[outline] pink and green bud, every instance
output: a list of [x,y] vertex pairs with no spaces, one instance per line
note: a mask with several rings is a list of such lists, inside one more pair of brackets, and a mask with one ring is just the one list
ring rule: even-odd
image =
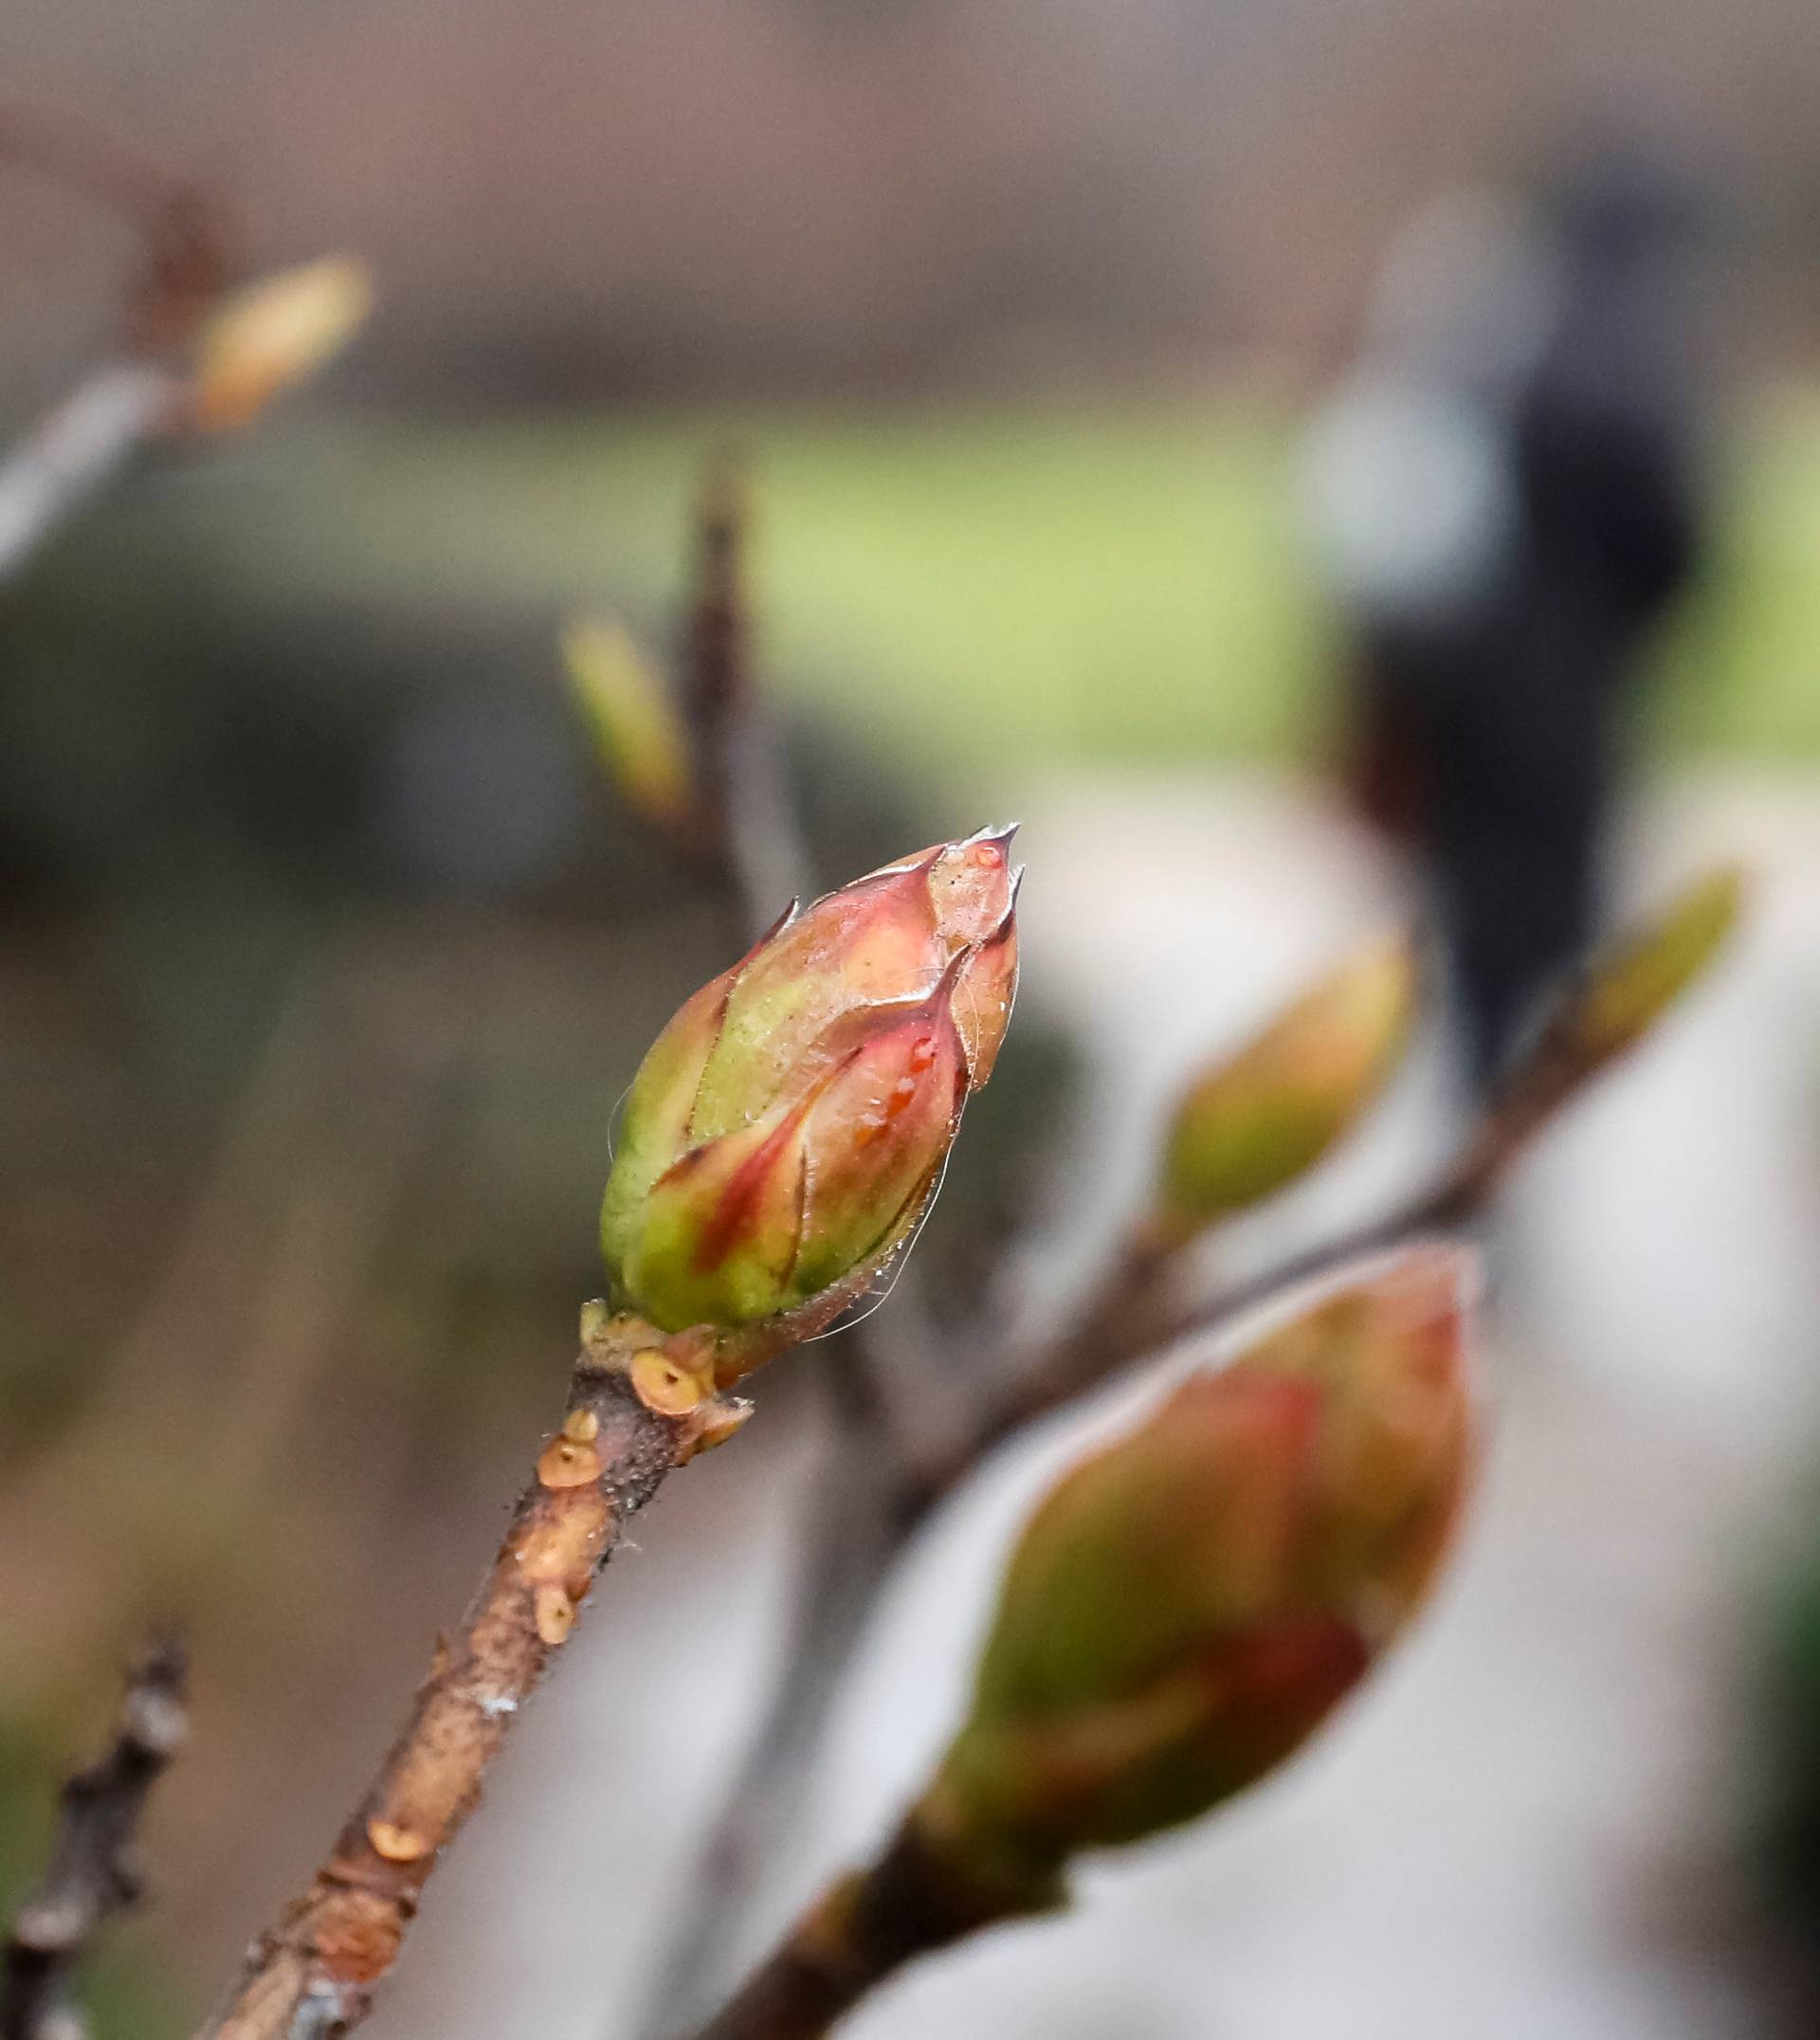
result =
[[1169,1131],[1152,1222],[1162,1242],[1174,1244],[1279,1192],[1312,1166],[1351,1129],[1396,1069],[1409,1038],[1420,991],[1417,959],[1407,938],[1378,942],[1301,996],[1239,1051],[1208,1068],[1182,1095]]
[[1005,830],[940,846],[864,878],[784,919],[743,960],[687,1001],[651,1048],[629,1093],[602,1212],[602,1247],[622,1303],[673,1332],[701,1322],[731,1329],[844,1302],[904,1243],[933,1195],[968,1093],[986,1082],[1009,1021],[1016,982],[1015,890]]
[[1220,1372],[1192,1376],[1143,1426],[1065,1475],[1032,1516],[1011,1558],[979,1668],[971,1718],[950,1749],[921,1817],[985,1857],[1041,1870],[1083,1848],[1129,1843],[1192,1819],[1259,1779],[1305,1742],[1404,1629],[1442,1567],[1473,1457],[1463,1300],[1470,1261],[1455,1249],[1427,1248],[1320,1302]]

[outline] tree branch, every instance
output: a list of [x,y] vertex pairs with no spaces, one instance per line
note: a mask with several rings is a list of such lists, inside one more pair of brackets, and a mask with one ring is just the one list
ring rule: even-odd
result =
[[696,2035],[696,2040],[818,2040],[871,1989],[907,1962],[1008,1920],[1048,1912],[1064,1898],[1054,1880],[985,1880],[976,1867],[945,1851],[913,1812],[871,1867],[834,1885],[807,1913],[733,2000]]
[[67,2000],[70,1981],[96,1933],[110,1915],[137,1902],[141,1884],[133,1860],[133,1842],[151,1789],[179,1748],[187,1731],[184,1650],[173,1637],[155,1640],[131,1672],[111,1748],[96,1765],[70,1777],[63,1789],[59,1830],[46,1880],[19,1908],[7,1940],[0,1976],[0,2040],[82,2040],[87,2025]]
[[240,270],[239,235],[225,207],[192,179],[61,114],[9,102],[0,105],[0,162],[36,171],[102,204],[130,222],[140,233],[144,257],[126,297],[120,357],[91,372],[27,433],[0,465],[0,587],[15,577],[46,541],[180,416],[187,382],[171,358],[192,342]]
[[635,1321],[592,1319],[574,1371],[564,1426],[546,1443],[530,1483],[518,1500],[501,1546],[455,1637],[441,1644],[407,1724],[306,1891],[255,1944],[228,2002],[202,2028],[197,2040],[332,2040],[362,2022],[376,1986],[392,1967],[435,1863],[477,1805],[488,1768],[573,1628],[592,1581],[618,1545],[628,1520],[649,1501],[668,1473],[738,1423],[745,1406],[667,1394],[663,1352],[644,1343],[658,1336]]

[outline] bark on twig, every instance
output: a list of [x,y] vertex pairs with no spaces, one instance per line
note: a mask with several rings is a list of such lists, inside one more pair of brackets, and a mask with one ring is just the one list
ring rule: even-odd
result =
[[98,1764],[70,1777],[63,1789],[59,1828],[48,1876],[15,1914],[0,1968],[0,2040],[82,2040],[87,2026],[68,1998],[70,1982],[95,1934],[111,1914],[136,1902],[141,1886],[133,1855],[136,1834],[150,1790],[182,1743],[187,1729],[184,1650],[174,1638],[155,1641],[131,1673],[111,1747]]
[[438,1858],[478,1803],[484,1778],[518,1716],[571,1632],[592,1581],[616,1548],[628,1521],[676,1466],[719,1436],[739,1412],[710,1398],[676,1414],[650,1406],[640,1393],[638,1362],[626,1346],[649,1328],[617,1329],[611,1323],[577,1360],[565,1422],[545,1447],[531,1482],[516,1503],[503,1541],[457,1634],[441,1644],[409,1721],[307,1890],[255,1944],[228,2002],[200,2031],[209,2040],[333,2040],[364,2019],[375,1987],[392,1967]]

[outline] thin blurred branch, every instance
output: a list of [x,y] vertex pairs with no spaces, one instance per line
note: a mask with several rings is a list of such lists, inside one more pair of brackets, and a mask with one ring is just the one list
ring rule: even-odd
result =
[[137,455],[167,433],[181,414],[186,380],[173,365],[240,273],[239,233],[224,204],[193,179],[61,113],[9,102],[0,105],[0,164],[36,172],[85,195],[127,220],[140,235],[143,260],[127,291],[118,358],[93,370],[21,439],[0,465],[0,585],[15,577],[43,544]]
[[[792,1835],[829,1713],[898,1548],[887,1492],[882,1507],[874,1457],[847,1447],[871,1444],[870,1433],[863,1440],[838,1436],[812,1482],[814,1503],[802,1522],[792,1595],[763,1706],[705,1837],[697,1847],[677,1931],[665,1941],[642,2031],[661,2035],[682,2031],[711,2005],[729,1954],[729,1938]],[[609,2040],[622,2040],[622,2025],[615,2015]]]
[[[895,1523],[909,1374],[943,1400],[953,1395],[934,1355],[919,1341],[899,1339],[887,1362],[876,1325],[861,1319],[817,1353],[819,1381],[833,1432],[810,1488],[788,1619],[767,1695],[731,1782],[697,1851],[671,1934],[662,1949],[642,2032],[666,2034],[711,1997],[719,1981],[713,1968],[764,1872],[789,1840],[829,1711],[900,1541]],[[684,706],[695,754],[698,809],[693,833],[711,879],[731,900],[742,940],[753,941],[773,922],[781,903],[813,889],[809,850],[790,791],[777,728],[756,683],[750,591],[751,509],[747,481],[737,459],[723,448],[711,464],[697,504],[693,578],[685,627]]]
[[99,1929],[112,1914],[137,1902],[142,1886],[134,1860],[135,1838],[149,1793],[182,1743],[187,1733],[185,1652],[174,1637],[155,1640],[131,1672],[111,1748],[95,1765],[71,1776],[63,1788],[59,1827],[49,1870],[44,1883],[14,1915],[0,1971],[0,2040],[83,2040],[89,2027],[68,1997],[73,1976]]
[[710,464],[696,508],[693,574],[684,623],[683,703],[695,755],[698,790],[694,830],[701,852],[733,903],[742,942],[755,941],[790,900],[809,898],[813,889],[811,860],[789,791],[780,740],[757,686],[750,588],[752,514],[748,481],[736,454],[723,448]]
[[153,362],[129,360],[99,368],[36,424],[0,464],[0,585],[17,576],[41,547],[140,451],[162,432],[181,393],[181,380],[168,369]]

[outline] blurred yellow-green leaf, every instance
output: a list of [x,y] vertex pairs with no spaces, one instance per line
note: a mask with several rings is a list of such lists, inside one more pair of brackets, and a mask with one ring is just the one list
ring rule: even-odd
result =
[[603,769],[628,804],[642,819],[666,830],[685,819],[694,801],[695,789],[689,738],[665,683],[623,627],[614,622],[585,622],[574,625],[563,635],[562,651],[571,691],[593,739]]
[[198,345],[191,421],[208,433],[240,430],[254,422],[275,399],[321,371],[347,344],[369,317],[373,301],[372,277],[365,264],[353,258],[331,256],[261,279],[231,295],[206,325]]
[[1280,1191],[1318,1161],[1351,1129],[1399,1065],[1419,998],[1419,967],[1411,942],[1399,938],[1374,943],[1302,994],[1239,1050],[1214,1063],[1192,1083],[1178,1103],[1169,1130],[1156,1194],[1156,1223],[1165,1237],[1178,1241]]

